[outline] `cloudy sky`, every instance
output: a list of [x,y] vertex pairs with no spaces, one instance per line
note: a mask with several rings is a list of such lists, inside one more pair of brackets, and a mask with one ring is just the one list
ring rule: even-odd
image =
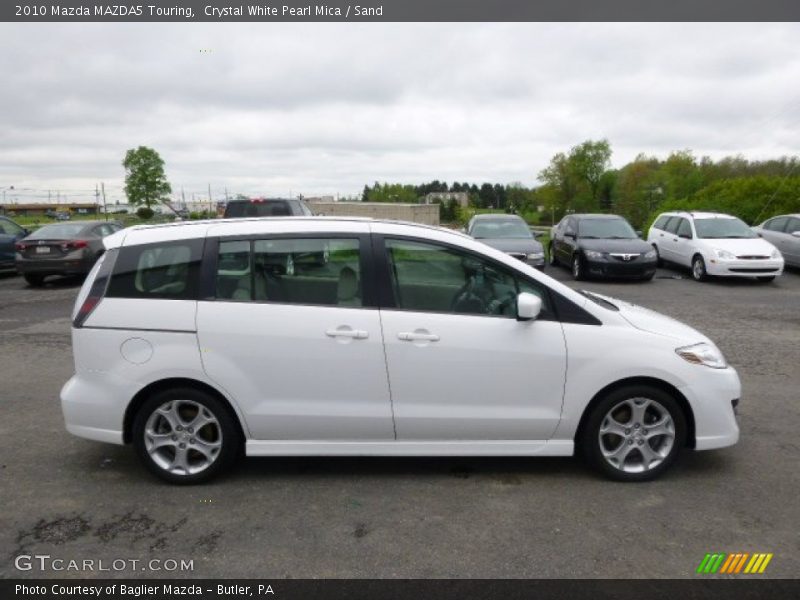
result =
[[209,184],[215,197],[235,192],[263,195],[356,193],[375,180],[417,183],[432,180],[536,184],[536,175],[553,154],[588,139],[609,138],[618,167],[642,152],[664,156],[673,150],[686,148],[715,157],[740,153],[752,159],[800,153],[800,24],[106,24],[4,24],[0,25],[0,185],[9,200],[47,199],[47,189],[78,200],[103,180],[112,200],[120,197],[124,174],[120,163],[127,148],[145,144],[161,152],[173,190],[206,197]]

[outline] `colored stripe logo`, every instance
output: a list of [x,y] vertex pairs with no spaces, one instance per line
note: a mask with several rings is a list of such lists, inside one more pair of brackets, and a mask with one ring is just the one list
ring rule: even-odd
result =
[[701,574],[762,574],[773,557],[773,553],[743,553],[707,553],[697,568],[696,573]]

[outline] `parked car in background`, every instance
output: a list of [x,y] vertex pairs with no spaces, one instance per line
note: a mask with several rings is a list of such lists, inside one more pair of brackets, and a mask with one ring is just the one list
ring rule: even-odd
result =
[[229,201],[226,206],[224,213],[224,218],[259,217],[288,216],[311,216],[312,212],[303,200],[291,199],[269,198],[253,198],[251,199],[240,199]]
[[388,221],[323,218],[265,218],[130,227],[103,240],[108,248],[80,289],[72,315],[72,340],[76,372],[60,391],[67,431],[84,438],[116,444],[131,443],[148,470],[172,483],[196,483],[227,471],[238,456],[568,456],[580,451],[604,474],[627,482],[651,479],[668,468],[683,449],[703,450],[734,445],[740,435],[734,410],[742,393],[738,375],[711,341],[693,328],[641,307],[588,292],[578,292],[505,253],[456,232],[433,227]]
[[780,251],[786,264],[796,267],[800,267],[800,214],[791,214],[774,217],[752,228],[757,234],[771,243]]
[[492,247],[502,251],[541,270],[545,268],[546,261],[543,247],[524,220],[516,215],[489,214],[475,215],[469,222],[465,230],[468,235]]
[[104,251],[103,238],[121,229],[123,225],[116,221],[101,221],[94,220],[47,224],[16,243],[15,265],[30,286],[41,286],[46,277],[54,275],[70,275],[87,274]]
[[658,216],[649,230],[647,240],[657,252],[660,260],[690,268],[693,279],[704,282],[709,276],[732,277],[754,277],[767,283],[782,273],[785,261],[776,247],[758,235],[740,219],[730,215],[706,212],[681,212],[665,212]]
[[15,244],[30,233],[29,230],[6,217],[0,215],[0,270],[12,270],[16,269],[15,260]]
[[561,264],[570,266],[574,279],[578,280],[593,277],[631,278],[649,280],[656,274],[657,262],[656,254],[651,246],[641,239],[637,233],[623,216],[601,214],[575,214],[566,216],[553,230],[549,251],[550,261],[553,266]]

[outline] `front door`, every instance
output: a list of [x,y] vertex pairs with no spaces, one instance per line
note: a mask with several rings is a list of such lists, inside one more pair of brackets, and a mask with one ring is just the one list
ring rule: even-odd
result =
[[208,375],[235,399],[243,413],[253,440],[392,440],[394,435],[379,312],[364,295],[364,248],[370,248],[366,227],[363,236],[337,237],[237,239],[220,240],[216,271],[216,299],[198,302],[197,327],[203,365]]
[[[392,307],[380,309],[398,440],[548,440],[560,420],[566,369],[566,349],[561,324],[555,319],[542,286],[509,268],[476,254],[436,243],[390,238],[376,240],[376,253],[387,258]],[[516,296],[521,290],[537,294],[545,300],[542,314],[538,320],[522,322],[516,320]]]

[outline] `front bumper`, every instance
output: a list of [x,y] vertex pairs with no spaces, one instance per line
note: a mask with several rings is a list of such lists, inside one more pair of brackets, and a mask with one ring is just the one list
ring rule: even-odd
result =
[[531,266],[540,270],[544,270],[546,263],[544,254],[539,258],[528,258],[528,255],[520,253],[510,252],[506,252],[511,256]]
[[695,368],[707,370],[702,376],[695,379],[690,386],[680,388],[681,393],[687,398],[694,416],[695,428],[695,450],[704,450],[727,447],[735,444],[739,438],[739,430],[736,414],[740,409],[741,384],[735,368],[715,369],[699,365]]
[[777,259],[735,260],[724,260],[717,258],[710,258],[706,263],[706,270],[709,275],[722,277],[726,276],[731,277],[751,277],[778,276],[782,274],[784,267],[784,262],[782,258]]
[[591,276],[600,277],[641,279],[650,277],[655,274],[657,266],[656,260],[640,260],[622,261],[611,258],[595,259],[591,259],[585,258],[584,263],[586,273]]

